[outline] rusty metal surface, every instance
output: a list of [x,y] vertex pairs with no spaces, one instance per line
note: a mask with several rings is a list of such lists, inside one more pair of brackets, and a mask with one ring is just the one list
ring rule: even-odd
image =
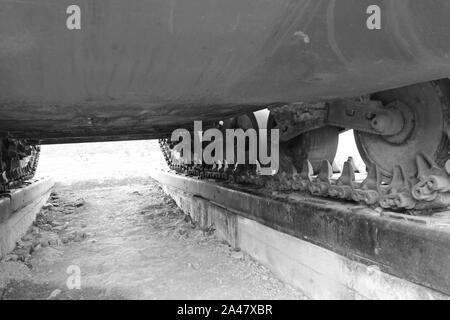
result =
[[235,186],[210,182],[161,171],[153,176],[163,184],[178,189],[197,197],[201,197],[247,218],[255,220],[267,226],[328,249],[355,260],[378,267],[385,272],[450,295],[450,276],[448,272],[450,268],[450,233],[449,212],[440,213],[434,217],[415,217],[386,212],[382,213],[357,205],[305,196],[299,193],[291,193],[277,196],[258,193],[256,188],[239,188]]
[[[3,132],[9,131],[17,136],[56,137],[108,136],[117,131],[121,134],[147,134],[158,138],[170,128],[189,122],[193,119],[225,118],[225,115],[262,108],[273,103],[324,99],[353,96],[445,77],[450,73],[450,43],[448,39],[450,3],[444,0],[423,1],[411,0],[370,1],[366,0],[228,0],[128,0],[97,1],[93,0],[60,1],[50,0],[22,1],[0,0],[0,126]],[[81,30],[66,30],[66,8],[72,4],[78,4],[82,11]],[[378,4],[382,11],[382,30],[367,30],[367,6]]]

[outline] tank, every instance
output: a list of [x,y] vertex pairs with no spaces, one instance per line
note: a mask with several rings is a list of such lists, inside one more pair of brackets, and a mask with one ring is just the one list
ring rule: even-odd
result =
[[[298,184],[315,194],[403,209],[445,207],[449,202],[446,191],[450,190],[448,155],[448,97],[450,66],[450,42],[448,38],[450,7],[449,1],[390,0],[380,1],[352,0],[130,0],[22,1],[0,0],[0,132],[5,146],[14,145],[36,146],[40,143],[56,143],[161,138],[161,145],[170,165],[183,171],[195,169],[173,163],[172,147],[166,139],[176,128],[191,127],[195,120],[201,120],[223,128],[242,128],[242,123],[262,125],[251,112],[267,108],[272,112],[263,121],[266,127],[281,129],[281,174],[302,177]],[[356,142],[369,172],[361,185],[354,185],[351,161],[342,169],[343,179],[332,180],[332,165],[339,133],[348,129],[355,130]],[[35,149],[25,154],[14,150],[14,157],[34,162]],[[22,165],[9,165],[7,172]]]
[[[221,119],[240,113],[257,110],[276,103],[333,99],[361,95],[446,77],[450,74],[450,42],[448,38],[450,7],[448,1],[387,0],[383,1],[348,0],[266,0],[153,0],[63,1],[45,0],[21,1],[0,0],[0,132],[15,137],[40,139],[44,142],[82,139],[107,140],[120,136],[126,139],[136,137],[161,138],[175,129],[196,120]],[[379,22],[375,21],[377,10],[374,6],[379,7]]]

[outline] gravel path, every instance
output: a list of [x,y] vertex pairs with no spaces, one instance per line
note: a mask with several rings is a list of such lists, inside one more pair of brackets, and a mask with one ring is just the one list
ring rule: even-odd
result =
[[[8,299],[306,299],[302,293],[278,280],[270,271],[241,252],[237,252],[208,232],[197,229],[164,193],[156,182],[149,178],[133,184],[131,179],[107,181],[100,184],[79,182],[72,186],[61,186],[57,188],[46,206],[41,212],[35,224],[7,260],[0,263],[0,298]],[[78,270],[80,274],[80,289],[76,289]]]

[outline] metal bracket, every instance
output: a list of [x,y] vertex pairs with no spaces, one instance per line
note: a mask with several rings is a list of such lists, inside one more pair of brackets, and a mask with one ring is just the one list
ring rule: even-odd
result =
[[280,130],[280,141],[288,141],[303,133],[326,126],[334,126],[384,136],[388,139],[398,139],[403,140],[403,136],[408,134],[410,130],[411,117],[408,106],[398,101],[385,105],[380,101],[372,100],[345,99],[325,102],[313,103],[297,103],[271,109],[271,114],[274,118],[276,123],[276,128]]
[[328,103],[328,113],[326,123],[334,126],[352,129],[364,132],[387,136],[392,136],[401,132],[404,126],[404,118],[402,114],[402,111],[393,104],[392,105],[384,106],[382,102],[373,100],[366,101],[350,100],[337,100]]

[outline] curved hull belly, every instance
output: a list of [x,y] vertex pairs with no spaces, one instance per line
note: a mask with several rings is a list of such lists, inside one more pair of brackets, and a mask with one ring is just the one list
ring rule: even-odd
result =
[[[445,77],[450,74],[450,43],[448,35],[450,28],[450,2],[443,0],[426,1],[412,0],[371,1],[359,0],[112,0],[105,1],[89,0],[44,0],[22,1],[0,0],[0,131],[14,136],[46,138],[126,135],[159,137],[175,127],[201,119],[215,119],[246,110],[256,109],[275,103],[353,96]],[[80,7],[80,30],[67,29],[68,8],[72,3]],[[381,29],[370,30],[367,26],[369,5],[379,5]]]

